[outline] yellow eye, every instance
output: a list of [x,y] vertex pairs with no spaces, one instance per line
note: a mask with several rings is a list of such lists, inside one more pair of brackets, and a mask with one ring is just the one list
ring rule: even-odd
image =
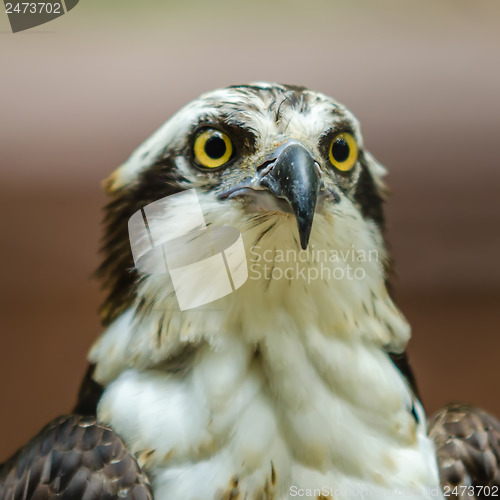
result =
[[204,129],[197,136],[194,143],[194,154],[197,164],[202,167],[213,169],[221,166],[228,162],[231,157],[233,150],[232,143],[229,137],[224,133],[216,129]]
[[337,169],[345,172],[351,170],[355,164],[358,156],[358,148],[354,137],[348,133],[339,133],[332,141],[329,150],[329,157],[330,161]]

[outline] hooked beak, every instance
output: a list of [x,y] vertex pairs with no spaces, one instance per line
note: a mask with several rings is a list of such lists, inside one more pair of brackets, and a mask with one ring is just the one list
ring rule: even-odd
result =
[[309,241],[320,185],[320,172],[319,167],[310,151],[298,141],[289,141],[278,148],[258,169],[255,177],[221,194],[219,198],[231,198],[237,196],[249,196],[256,195],[263,190],[286,202],[284,212],[290,207],[296,218],[301,246],[305,251]]

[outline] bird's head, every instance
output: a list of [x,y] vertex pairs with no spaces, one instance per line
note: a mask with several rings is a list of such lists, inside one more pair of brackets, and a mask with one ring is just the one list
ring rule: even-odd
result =
[[[341,264],[330,257],[332,252],[353,252],[352,257],[366,271],[363,284],[344,280],[331,286],[338,289],[338,306],[358,296],[359,307],[367,306],[374,294],[389,302],[385,289],[387,262],[383,233],[384,168],[365,150],[357,119],[342,105],[325,95],[300,87],[263,83],[228,87],[205,94],[184,107],[136,150],[127,162],[111,176],[106,185],[113,198],[107,210],[107,233],[105,237],[105,260],[100,270],[110,293],[104,308],[104,322],[108,323],[133,302],[148,307],[158,306],[161,284],[143,286],[148,277],[139,277],[132,262],[127,224],[132,215],[152,202],[183,191],[195,188],[207,225],[236,227],[241,231],[247,252],[261,256],[265,250],[298,252],[311,251],[305,259],[296,259],[302,269],[318,260],[317,251],[328,250],[327,265],[333,268]],[[377,262],[362,262],[358,257],[360,252],[377,251]],[[285,266],[276,257],[272,266]],[[284,299],[290,284],[289,279],[282,295]],[[266,288],[257,293],[264,295]],[[327,290],[324,295],[334,296]]]
[[303,249],[307,248],[315,213],[325,213],[341,202],[349,200],[363,216],[382,224],[383,168],[364,150],[358,122],[352,113],[336,101],[322,94],[299,87],[271,84],[255,84],[229,87],[203,95],[183,108],[138,149],[125,164],[112,175],[107,184],[111,192],[120,194],[133,190],[141,200],[143,205],[174,192],[194,188],[220,201],[220,212],[236,206],[242,210],[242,217],[253,217],[257,213],[273,213],[294,214],[297,223],[298,241]]

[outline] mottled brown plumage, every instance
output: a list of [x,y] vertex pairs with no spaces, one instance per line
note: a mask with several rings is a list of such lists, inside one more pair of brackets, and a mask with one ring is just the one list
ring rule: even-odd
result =
[[106,500],[122,499],[137,500],[148,500],[153,499],[148,479],[142,471],[133,456],[129,453],[120,437],[107,427],[96,423],[95,419],[78,416],[64,416],[56,419],[47,426],[23,448],[16,453],[12,458],[0,467],[0,500],[6,500],[79,499],[89,500],[93,499]]
[[[439,411],[429,422],[429,434],[435,443],[441,481],[445,495],[456,498],[485,498],[500,495],[500,422],[482,409],[460,404],[452,404]],[[490,494],[484,494],[479,487],[490,487]],[[453,489],[457,486],[458,495],[454,494]],[[466,485],[474,488],[465,489]]]

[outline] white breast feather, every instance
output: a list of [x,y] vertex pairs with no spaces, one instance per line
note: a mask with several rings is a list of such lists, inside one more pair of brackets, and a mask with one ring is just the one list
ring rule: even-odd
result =
[[[411,414],[412,397],[407,385],[382,349],[404,350],[410,330],[386,292],[382,268],[385,257],[380,235],[375,226],[361,218],[349,201],[343,200],[332,213],[317,214],[309,248],[337,250],[379,250],[379,260],[356,263],[364,270],[364,280],[331,279],[310,281],[281,279],[269,281],[252,273],[250,266],[262,264],[264,250],[296,248],[294,219],[285,215],[274,215],[257,227],[249,221],[242,231],[249,261],[249,280],[240,290],[199,310],[178,312],[171,283],[162,275],[145,280],[138,294],[158,297],[158,307],[143,318],[128,310],[107,329],[90,354],[90,361],[97,364],[96,379],[106,386],[98,411],[99,420],[113,427],[151,473],[156,500],[233,498],[227,492],[239,490],[244,498],[274,498],[280,500],[299,497],[318,498],[329,487],[340,498],[374,496],[375,489],[398,488],[411,498],[440,495],[433,446],[426,436],[425,418],[419,403],[415,404],[421,422],[417,425]],[[207,222],[237,226],[243,218],[237,209],[220,210],[220,204],[208,194],[200,198]],[[186,371],[178,374],[164,372],[157,365],[189,343],[200,344]],[[254,246],[260,232],[278,218],[280,223]],[[315,256],[296,265],[309,268]],[[274,262],[275,267],[285,268],[291,262]],[[346,263],[328,262],[332,269]]]

